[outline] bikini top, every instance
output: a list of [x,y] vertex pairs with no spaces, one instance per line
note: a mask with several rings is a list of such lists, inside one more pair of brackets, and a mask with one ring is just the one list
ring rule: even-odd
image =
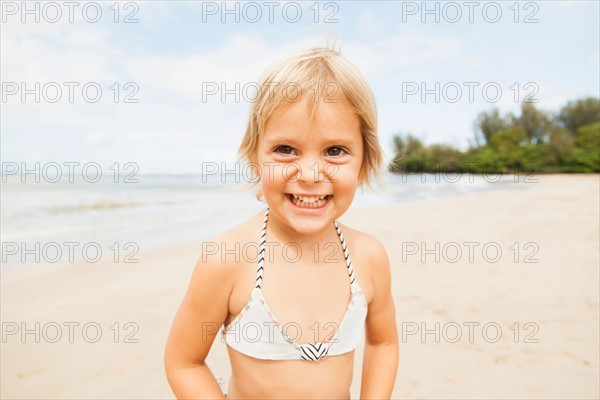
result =
[[301,344],[296,343],[288,336],[287,331],[296,332],[300,330],[299,324],[291,322],[282,326],[267,305],[261,289],[266,237],[266,226],[269,208],[265,210],[260,242],[256,280],[256,284],[247,302],[235,319],[226,327],[222,331],[222,339],[228,345],[239,352],[258,359],[283,360],[307,360],[316,361],[330,355],[340,355],[354,350],[362,339],[367,311],[367,303],[363,293],[355,279],[345,239],[336,220],[334,225],[342,246],[349,276],[351,291],[351,297],[343,318],[339,325],[332,324],[337,330],[332,338],[324,342],[305,343]]

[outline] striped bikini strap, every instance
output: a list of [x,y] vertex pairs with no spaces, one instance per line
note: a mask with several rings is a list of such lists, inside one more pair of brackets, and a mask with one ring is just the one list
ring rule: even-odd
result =
[[264,262],[264,258],[266,238],[266,227],[268,216],[269,208],[267,207],[264,213],[261,236],[259,246],[259,256],[255,288],[260,289],[262,284],[262,278]]
[[[262,224],[260,241],[259,246],[259,250],[257,272],[255,288],[260,289],[262,284],[262,277],[264,269],[264,258],[266,238],[266,228],[268,217],[269,209],[268,206],[265,210]],[[337,221],[333,221],[339,239],[341,243],[343,252],[349,275],[350,283],[354,286],[355,278],[347,245]]]
[[348,270],[351,285],[354,285],[355,279],[354,272],[352,266],[350,257],[347,245],[344,237],[339,226],[337,221],[334,221],[334,225],[342,246],[342,248]]

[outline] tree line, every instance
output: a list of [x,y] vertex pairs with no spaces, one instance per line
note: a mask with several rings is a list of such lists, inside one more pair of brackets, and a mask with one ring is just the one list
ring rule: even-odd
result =
[[497,108],[482,112],[477,117],[474,123],[474,138],[469,141],[469,147],[465,152],[444,144],[433,144],[426,146],[413,134],[398,134],[393,137],[395,156],[388,169],[393,173],[412,172],[440,172],[447,171],[485,173],[539,172],[546,173],[587,173],[600,172],[600,102],[598,98],[588,97],[569,102],[556,113],[550,113],[539,109],[532,103],[522,103],[519,116],[509,113],[502,116]]

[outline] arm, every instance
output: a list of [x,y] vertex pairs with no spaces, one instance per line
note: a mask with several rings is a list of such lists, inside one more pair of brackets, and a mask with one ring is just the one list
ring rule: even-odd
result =
[[228,302],[232,287],[231,273],[222,262],[210,258],[204,262],[200,258],[196,265],[187,291],[173,321],[164,353],[164,363],[167,379],[177,399],[224,399],[223,394],[215,378],[209,368],[205,363],[205,359],[219,330],[228,313]]
[[391,291],[391,274],[389,261],[385,248],[373,238],[375,251],[372,257],[371,278],[373,284],[374,296],[369,304],[366,322],[365,348],[363,358],[363,366],[360,399],[390,399],[394,386],[398,367],[399,351],[398,337],[395,314],[395,308]]

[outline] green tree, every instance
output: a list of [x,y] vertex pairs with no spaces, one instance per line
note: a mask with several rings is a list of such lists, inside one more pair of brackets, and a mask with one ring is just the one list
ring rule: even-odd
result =
[[552,128],[552,120],[550,115],[536,108],[533,103],[522,103],[521,110],[521,116],[513,118],[514,124],[523,128],[527,136],[530,143],[541,143],[547,138]]
[[578,129],[582,126],[600,122],[600,102],[598,98],[590,97],[569,102],[561,110],[557,117],[557,120],[574,135],[576,134]]
[[559,160],[569,153],[575,145],[575,139],[566,128],[555,127],[550,131],[548,143],[550,150],[554,155],[557,160]]
[[516,127],[514,128],[497,132],[491,137],[489,146],[496,151],[500,153],[508,153],[516,151],[527,143],[528,139],[526,131],[521,127]]
[[505,119],[500,115],[498,109],[494,108],[489,112],[482,112],[478,114],[477,118],[475,123],[476,131],[482,135],[484,139],[486,144],[489,144],[491,138],[493,134],[499,131],[507,129],[509,125]]
[[503,163],[501,154],[490,147],[482,147],[484,148],[469,151],[461,163],[462,170],[471,173],[503,173],[506,169]]
[[425,158],[423,152],[425,147],[421,141],[410,133],[405,135],[399,134],[394,136],[393,140],[395,151],[395,156],[389,168],[390,172],[404,172],[406,171],[417,172],[425,170]]
[[399,134],[394,136],[393,139],[395,151],[395,154],[399,156],[408,155],[412,154],[420,150],[424,147],[422,142],[416,137],[409,133],[405,135]]
[[474,123],[475,129],[475,143],[464,153],[447,145],[437,144],[426,146],[416,137],[410,134],[394,136],[395,157],[389,169],[394,172],[410,172],[455,170],[457,165],[460,170],[478,173],[537,172],[600,172],[600,104],[597,98],[586,98],[570,102],[562,108],[553,121],[549,114],[536,108],[532,103],[522,103],[519,116],[508,114],[502,117],[497,109],[479,113]]
[[462,153],[458,150],[444,144],[433,144],[423,151],[423,157],[425,166],[427,170],[439,172],[446,171],[458,171],[462,158]]
[[567,172],[600,172],[600,122],[582,126],[577,130],[575,140],[575,146],[561,161],[562,167],[562,171]]

